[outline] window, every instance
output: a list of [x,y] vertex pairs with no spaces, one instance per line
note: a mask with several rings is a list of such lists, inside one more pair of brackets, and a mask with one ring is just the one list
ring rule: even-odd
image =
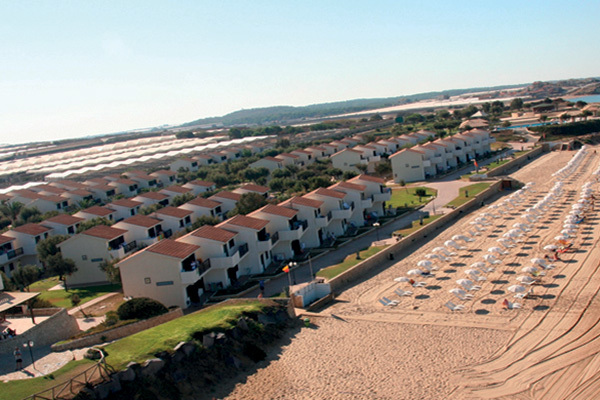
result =
[[135,210],[133,209],[130,210],[130,215],[133,216],[135,215]]
[[184,225],[184,220],[179,220],[179,227],[183,227]]
[[40,236],[36,236],[35,238],[35,242],[36,244],[39,243],[40,239]]
[[69,226],[67,229],[67,233],[72,234],[74,234],[74,228],[73,226]]
[[190,224],[191,222],[191,218],[190,216],[186,216],[185,218],[185,222],[186,224]]
[[87,255],[83,255],[81,256],[82,260],[87,260]]
[[147,284],[151,284],[151,278],[149,277],[145,277],[144,279],[144,283]]
[[234,239],[231,239],[228,244],[229,244],[229,248],[231,249],[235,246]]
[[160,282],[156,282],[156,286],[164,286],[173,285],[173,281],[164,281]]

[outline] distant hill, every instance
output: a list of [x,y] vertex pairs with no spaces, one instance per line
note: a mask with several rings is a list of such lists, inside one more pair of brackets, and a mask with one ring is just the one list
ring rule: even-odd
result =
[[298,107],[288,106],[277,106],[236,111],[220,117],[203,118],[180,125],[179,127],[184,127],[200,125],[209,125],[213,124],[226,126],[275,124],[282,125],[298,122],[306,119],[321,118],[336,115],[400,105],[429,99],[450,97],[470,93],[510,89],[524,86],[525,84],[510,85],[464,89],[457,89],[386,98],[364,99],[359,99],[328,103],[324,103]]

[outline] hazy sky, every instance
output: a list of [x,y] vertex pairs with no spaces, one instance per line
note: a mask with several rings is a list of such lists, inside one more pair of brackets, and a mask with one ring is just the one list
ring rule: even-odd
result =
[[75,137],[190,121],[198,118],[225,114],[239,109],[278,105],[302,105],[359,98],[384,97],[447,89],[522,83],[540,80],[600,76],[600,1],[385,1],[257,1],[151,1],[58,1],[0,1],[0,144]]

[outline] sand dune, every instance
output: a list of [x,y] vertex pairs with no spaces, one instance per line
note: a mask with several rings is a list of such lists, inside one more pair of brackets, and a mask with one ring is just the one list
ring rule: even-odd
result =
[[[224,398],[266,399],[442,399],[516,398],[531,399],[597,398],[600,394],[600,345],[596,344],[600,333],[600,278],[599,219],[597,211],[590,213],[573,240],[575,251],[563,255],[534,288],[535,297],[517,301],[506,288],[516,283],[523,267],[531,265],[531,259],[545,255],[543,247],[555,242],[554,237],[561,231],[564,217],[578,198],[581,187],[598,167],[600,159],[592,150],[585,157],[570,179],[565,181],[561,199],[521,240],[492,272],[480,274],[486,278],[472,300],[461,301],[449,293],[472,263],[482,261],[489,247],[499,246],[497,240],[517,222],[522,222],[521,214],[541,199],[556,182],[550,175],[564,166],[575,152],[555,152],[544,155],[512,176],[523,182],[535,182],[535,191],[528,191],[523,202],[509,214],[493,219],[485,232],[478,236],[447,263],[439,263],[433,277],[416,279],[427,283],[424,288],[414,288],[393,279],[404,275],[431,251],[456,235],[465,234],[477,214],[469,215],[381,273],[344,291],[333,305],[322,311],[314,329],[304,329],[286,346],[243,384],[238,385]],[[504,299],[521,303],[522,309],[505,310],[500,305]],[[383,307],[378,300],[384,296],[400,302],[397,307]],[[450,300],[465,307],[463,311],[452,312],[443,305]],[[398,288],[414,292],[411,297],[398,297],[393,291]],[[341,319],[327,317],[333,313]]]

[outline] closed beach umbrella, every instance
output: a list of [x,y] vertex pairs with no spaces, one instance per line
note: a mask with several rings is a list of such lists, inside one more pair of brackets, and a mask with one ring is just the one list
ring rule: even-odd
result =
[[481,273],[477,270],[473,269],[468,269],[464,271],[466,273],[464,274],[471,275],[478,275]]
[[558,248],[558,246],[551,244],[552,245],[548,245],[543,248],[544,250],[549,251],[556,251]]
[[404,277],[397,277],[399,278],[394,278],[394,281],[399,282],[409,282],[410,280],[410,278]]
[[522,267],[521,271],[527,273],[534,274],[538,272],[539,270],[536,268],[532,266],[528,266],[523,268]]
[[527,284],[531,283],[535,281],[536,280],[529,276],[520,276],[515,279],[521,283]]
[[523,286],[519,285],[512,285],[507,288],[507,290],[513,293],[519,293],[527,291],[525,290],[527,289]]

